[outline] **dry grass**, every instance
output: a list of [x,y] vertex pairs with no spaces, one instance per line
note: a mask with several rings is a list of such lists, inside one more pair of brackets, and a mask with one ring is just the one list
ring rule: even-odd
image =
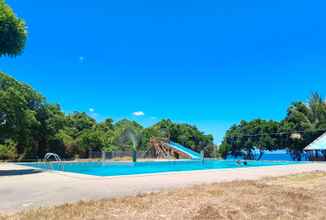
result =
[[326,219],[326,173],[317,172],[277,178],[271,178],[258,181],[241,181],[209,185],[204,185],[181,189],[174,191],[166,191],[131,197],[97,201],[85,202],[81,202],[74,204],[68,204],[56,207],[35,209],[15,214],[11,216],[6,216],[0,217],[0,220],[7,219],[24,219],[28,220],[45,219],[54,220],[67,219],[71,220],[78,219],[92,219],[96,220],[105,219],[237,219],[262,219],[266,220],[285,219]]

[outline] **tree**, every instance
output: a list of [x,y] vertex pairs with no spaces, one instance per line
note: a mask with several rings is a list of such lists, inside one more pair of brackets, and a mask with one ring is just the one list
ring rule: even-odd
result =
[[59,105],[54,105],[46,103],[40,107],[37,111],[36,118],[39,123],[39,127],[33,131],[33,138],[37,141],[33,144],[35,149],[37,146],[37,152],[34,153],[41,159],[47,152],[51,152],[56,153],[61,155],[65,155],[65,151],[63,143],[61,145],[62,140],[58,138],[57,134],[64,126],[65,121],[64,114],[61,110]]
[[84,112],[78,112],[76,111],[66,117],[66,125],[68,134],[74,138],[76,138],[86,129],[90,129],[96,126],[96,120],[91,117]]
[[0,0],[0,56],[6,55],[11,56],[15,56],[21,53],[25,45],[27,34],[25,23],[22,19],[17,17],[11,8],[6,4],[4,0]]
[[16,143],[16,152],[22,157],[38,158],[43,157],[45,153],[51,149],[50,145],[54,145],[52,141],[54,141],[59,130],[63,128],[64,122],[64,115],[61,111],[59,105],[52,105],[47,103],[43,96],[34,90],[29,86],[17,81],[5,74],[0,72],[0,82],[1,80],[0,90],[0,144],[3,144],[11,140]]
[[[128,138],[124,141],[122,145],[121,144],[121,137],[126,136],[125,134],[127,129],[132,130],[136,133],[139,134],[141,134],[143,130],[143,128],[141,125],[134,121],[131,121],[127,119],[123,119],[115,123],[114,126],[113,144],[119,146],[121,150],[129,150],[133,149],[133,145],[132,140]],[[139,145],[138,147],[139,151],[141,148]]]
[[[279,123],[275,121],[267,121],[259,119],[257,119],[247,122],[242,120],[238,125],[234,125],[227,131],[223,141],[219,149],[221,155],[225,158],[230,152],[232,156],[243,156],[247,159],[261,159],[264,153],[264,151],[269,150],[269,151],[278,149],[280,148],[276,133],[279,131]],[[257,149],[259,152],[258,157],[256,154]]]
[[281,122],[281,130],[287,135],[282,135],[281,140],[282,144],[287,147],[293,159],[297,160],[301,160],[301,156],[305,147],[318,137],[324,132],[326,131],[326,105],[321,96],[317,93],[313,93],[310,97],[308,103],[298,102],[293,103],[288,109],[286,118]]
[[105,145],[105,139],[104,141],[105,136],[102,132],[97,130],[91,129],[87,129],[86,131],[85,129],[77,139],[77,142],[79,146],[79,154],[83,156],[86,156],[89,150],[101,151]]
[[248,122],[242,121],[237,125],[233,125],[226,133],[223,141],[219,149],[220,154],[225,158],[229,153],[233,156],[244,156],[249,159],[254,158],[253,152],[258,149],[260,153],[258,159],[260,158],[265,150],[287,149],[294,160],[301,160],[301,156],[304,148],[323,133],[326,131],[326,105],[321,96],[317,93],[313,93],[310,97],[308,103],[299,102],[295,102],[288,108],[286,117],[281,122],[271,121],[266,121],[259,119]]
[[172,141],[179,143],[195,151],[199,152],[204,150],[206,156],[212,156],[215,146],[213,142],[213,135],[205,135],[203,132],[199,131],[197,127],[187,124],[179,124],[175,123],[168,119],[165,119],[152,126],[149,131],[148,129],[146,134],[147,138],[151,135],[147,134],[150,132],[155,135],[157,135],[161,137],[164,136]]
[[[20,159],[41,159],[48,152],[56,153],[65,158],[72,158],[77,155],[82,156],[87,156],[90,148],[97,151],[105,149],[106,151],[121,150],[133,150],[148,151],[150,148],[149,140],[153,137],[164,137],[184,145],[198,152],[205,149],[206,156],[212,156],[215,148],[213,142],[213,137],[202,132],[196,127],[192,125],[175,123],[170,120],[164,120],[150,127],[145,129],[137,122],[124,119],[115,123],[109,118],[102,122],[98,123],[91,117],[83,112],[76,112],[66,115],[62,112],[59,105],[53,104],[49,104],[43,96],[26,84],[17,81],[11,77],[5,74],[0,72],[0,143],[2,155],[6,158],[19,156]],[[121,144],[121,136],[129,137],[124,139],[123,144]]]
[[136,162],[137,158],[137,148],[138,148],[142,138],[141,137],[142,134],[136,130],[130,127],[129,127],[124,130],[119,138],[119,143],[123,145],[124,144],[129,144],[131,141],[131,147],[132,153],[133,151],[132,158],[133,162]]

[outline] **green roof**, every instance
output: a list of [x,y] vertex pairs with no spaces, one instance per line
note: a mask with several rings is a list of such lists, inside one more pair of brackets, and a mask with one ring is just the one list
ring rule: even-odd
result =
[[304,149],[305,151],[314,150],[326,150],[326,132],[318,138],[306,147]]

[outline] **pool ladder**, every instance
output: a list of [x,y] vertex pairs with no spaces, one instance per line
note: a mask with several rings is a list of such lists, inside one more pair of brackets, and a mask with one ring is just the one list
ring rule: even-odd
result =
[[46,162],[48,170],[54,170],[50,160],[49,160],[52,156],[54,159],[59,165],[60,170],[64,171],[62,170],[64,170],[64,165],[59,155],[54,153],[48,153],[45,155],[43,160]]

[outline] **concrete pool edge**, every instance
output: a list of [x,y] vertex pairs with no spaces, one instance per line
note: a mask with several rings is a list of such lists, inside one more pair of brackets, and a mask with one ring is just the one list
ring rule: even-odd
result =
[[[41,168],[38,168],[34,167],[33,169],[37,170],[41,170],[43,172],[47,172],[49,173],[61,175],[83,179],[115,179],[119,178],[136,177],[140,177],[155,176],[160,175],[164,176],[169,175],[188,174],[209,173],[215,173],[218,171],[227,172],[231,172],[238,169],[243,170],[249,170],[255,168],[266,168],[275,167],[288,168],[292,166],[301,166],[313,164],[324,164],[326,167],[326,162],[304,162],[300,163],[286,164],[278,165],[256,166],[251,167],[247,167],[225,168],[207,169],[197,170],[175,171],[157,172],[153,173],[133,174],[122,175],[108,176],[100,176],[88,174],[79,173],[75,172],[64,171],[52,170],[45,170]],[[22,165],[17,165],[19,166],[27,168],[31,168],[30,166]]]
[[[255,180],[267,177],[274,177],[318,171],[326,172],[326,163],[316,162],[316,163],[263,167],[253,167],[241,169],[233,169],[203,170],[195,172],[179,172],[175,173],[134,176],[110,177],[101,177],[81,175],[76,175],[69,173],[60,174],[53,172],[45,172],[29,175],[0,177],[0,198],[2,198],[0,205],[0,212],[7,213],[19,211],[31,208],[45,207],[81,201],[85,201],[116,198],[166,190],[173,190],[196,185],[247,180]],[[11,164],[10,167],[14,168],[16,164]]]

